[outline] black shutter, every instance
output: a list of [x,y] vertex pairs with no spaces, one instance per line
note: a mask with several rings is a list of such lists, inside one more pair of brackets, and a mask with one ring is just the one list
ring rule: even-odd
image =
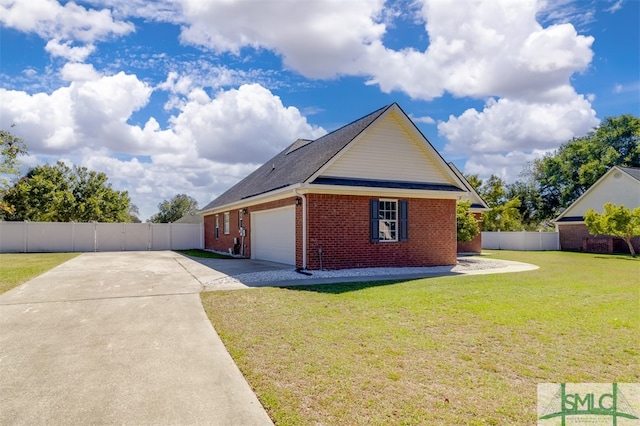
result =
[[217,226],[215,229],[215,239],[218,239],[219,237],[219,229]]
[[399,210],[399,241],[408,241],[408,200],[400,200],[398,204]]
[[370,199],[370,242],[379,242],[379,199]]

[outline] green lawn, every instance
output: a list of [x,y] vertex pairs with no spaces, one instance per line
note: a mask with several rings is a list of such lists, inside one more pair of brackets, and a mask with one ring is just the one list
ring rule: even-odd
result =
[[80,253],[28,253],[26,254],[0,254],[0,294],[4,293],[60,264],[77,256]]
[[186,256],[201,258],[227,259],[238,259],[235,257],[226,255],[199,249],[191,249],[187,250],[177,250],[175,251]]
[[631,257],[559,252],[517,252],[497,251],[492,257],[539,264],[540,270],[509,274],[441,277],[401,282],[382,282],[202,293],[202,300],[207,314],[243,373],[276,424],[295,425],[478,424],[535,424],[538,382],[640,382],[640,260]]

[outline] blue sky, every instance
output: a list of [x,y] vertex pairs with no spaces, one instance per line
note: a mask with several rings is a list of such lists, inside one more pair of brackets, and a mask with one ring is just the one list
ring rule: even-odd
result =
[[0,0],[0,126],[25,139],[31,151],[23,167],[61,160],[107,173],[114,187],[127,190],[144,220],[156,212],[158,202],[184,192],[204,205],[299,137],[316,138],[392,102],[398,102],[440,153],[466,173],[487,177],[494,172],[512,183],[527,163],[596,127],[604,117],[625,114],[640,115],[640,2],[636,0],[571,1],[497,0],[224,0],[94,0],[70,2],[49,0]]

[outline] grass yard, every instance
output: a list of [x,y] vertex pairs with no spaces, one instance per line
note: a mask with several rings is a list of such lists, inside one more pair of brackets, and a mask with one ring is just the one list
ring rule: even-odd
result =
[[20,254],[0,254],[0,294],[4,293],[60,264],[77,256],[80,253],[22,253]]
[[547,382],[640,382],[640,259],[618,256],[561,252],[518,252],[496,251],[492,257],[534,263],[541,269],[522,273],[431,278],[411,281],[363,283],[202,293],[202,299],[206,312],[233,357],[276,425],[356,425],[419,424],[494,425],[536,423],[537,384]]
[[226,255],[199,249],[190,249],[188,250],[176,250],[176,252],[184,255],[193,257],[202,258],[227,259],[238,259],[235,257]]

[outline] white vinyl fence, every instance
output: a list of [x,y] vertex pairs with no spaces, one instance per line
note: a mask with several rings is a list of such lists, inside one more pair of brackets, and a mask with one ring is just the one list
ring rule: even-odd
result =
[[530,251],[553,250],[560,250],[559,235],[557,232],[523,232],[482,232],[482,249],[500,249],[507,250]]
[[204,248],[203,224],[99,223],[63,223],[41,222],[0,222],[0,252],[77,252],[106,251],[175,250],[199,248]]

